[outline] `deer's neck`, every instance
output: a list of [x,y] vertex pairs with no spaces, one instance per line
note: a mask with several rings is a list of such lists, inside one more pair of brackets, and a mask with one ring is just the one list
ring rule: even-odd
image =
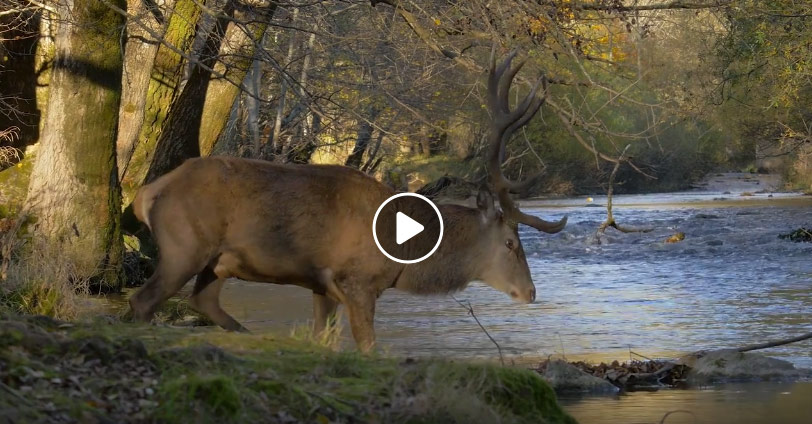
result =
[[478,210],[457,206],[444,206],[440,207],[444,220],[444,234],[442,242],[436,252],[425,260],[415,264],[406,265],[400,277],[395,285],[396,288],[414,294],[446,294],[463,290],[470,282],[477,279],[479,272],[479,267],[482,261],[478,251],[479,223],[479,214]]

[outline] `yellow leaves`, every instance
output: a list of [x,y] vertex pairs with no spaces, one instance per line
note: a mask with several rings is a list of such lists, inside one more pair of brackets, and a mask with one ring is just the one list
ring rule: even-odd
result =
[[628,33],[622,26],[607,24],[591,24],[578,26],[578,32],[583,38],[582,49],[584,53],[593,57],[608,60],[614,62],[620,62],[625,60],[634,55],[635,48],[630,42]]
[[627,57],[626,53],[620,48],[616,46],[612,48],[612,55],[611,59],[616,62],[620,62],[626,59]]
[[545,22],[547,18],[540,18],[530,17],[528,24],[529,29],[532,35],[539,35],[545,32],[545,28],[549,22]]

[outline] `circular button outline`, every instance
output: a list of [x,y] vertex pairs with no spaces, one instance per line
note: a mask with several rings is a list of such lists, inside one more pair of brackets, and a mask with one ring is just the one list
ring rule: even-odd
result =
[[[403,264],[411,264],[418,263],[426,259],[434,253],[438,249],[444,234],[444,224],[442,216],[437,206],[429,199],[417,193],[406,192],[393,195],[384,201],[377,209],[373,219],[372,230],[374,241],[379,250],[388,258],[396,262]],[[417,259],[407,260],[397,258],[388,253],[381,245],[377,237],[376,226],[379,215],[382,209],[393,200],[402,197],[413,197],[421,199],[430,205],[439,218],[440,230],[438,238],[433,248],[425,255]]]

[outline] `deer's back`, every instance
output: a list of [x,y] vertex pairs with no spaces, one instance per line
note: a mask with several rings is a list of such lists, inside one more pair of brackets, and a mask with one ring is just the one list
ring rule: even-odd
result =
[[[395,192],[361,172],[346,167],[322,165],[284,165],[255,160],[223,157],[190,159],[175,170],[146,186],[139,192],[135,207],[141,220],[147,222],[161,245],[161,239],[173,240],[164,243],[175,243],[178,238],[189,248],[203,249],[211,257],[228,254],[244,266],[247,279],[297,279],[297,274],[325,268],[337,270],[358,265],[353,263],[381,256],[374,244],[371,231],[374,214],[379,204]],[[173,234],[173,226],[180,226]]]

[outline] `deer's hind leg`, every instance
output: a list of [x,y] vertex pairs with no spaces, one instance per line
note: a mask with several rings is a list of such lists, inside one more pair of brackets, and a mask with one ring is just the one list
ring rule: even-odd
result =
[[206,267],[203,271],[198,274],[192,296],[190,299],[190,304],[193,309],[209,318],[216,324],[229,331],[247,332],[249,331],[220,307],[219,296],[222,288],[226,280],[225,278],[219,278],[210,267]]
[[185,264],[181,262],[170,263],[162,259],[158,265],[157,269],[144,285],[135,294],[130,297],[129,302],[133,316],[137,320],[147,322],[151,320],[158,307],[170,297],[177,293],[200,269],[193,264]]
[[208,252],[189,247],[199,244],[198,235],[191,226],[181,224],[162,229],[153,230],[153,235],[159,248],[159,260],[156,270],[146,283],[129,300],[134,319],[142,321],[150,321],[158,307],[169,298],[174,295],[193,277],[205,268],[210,259]]

